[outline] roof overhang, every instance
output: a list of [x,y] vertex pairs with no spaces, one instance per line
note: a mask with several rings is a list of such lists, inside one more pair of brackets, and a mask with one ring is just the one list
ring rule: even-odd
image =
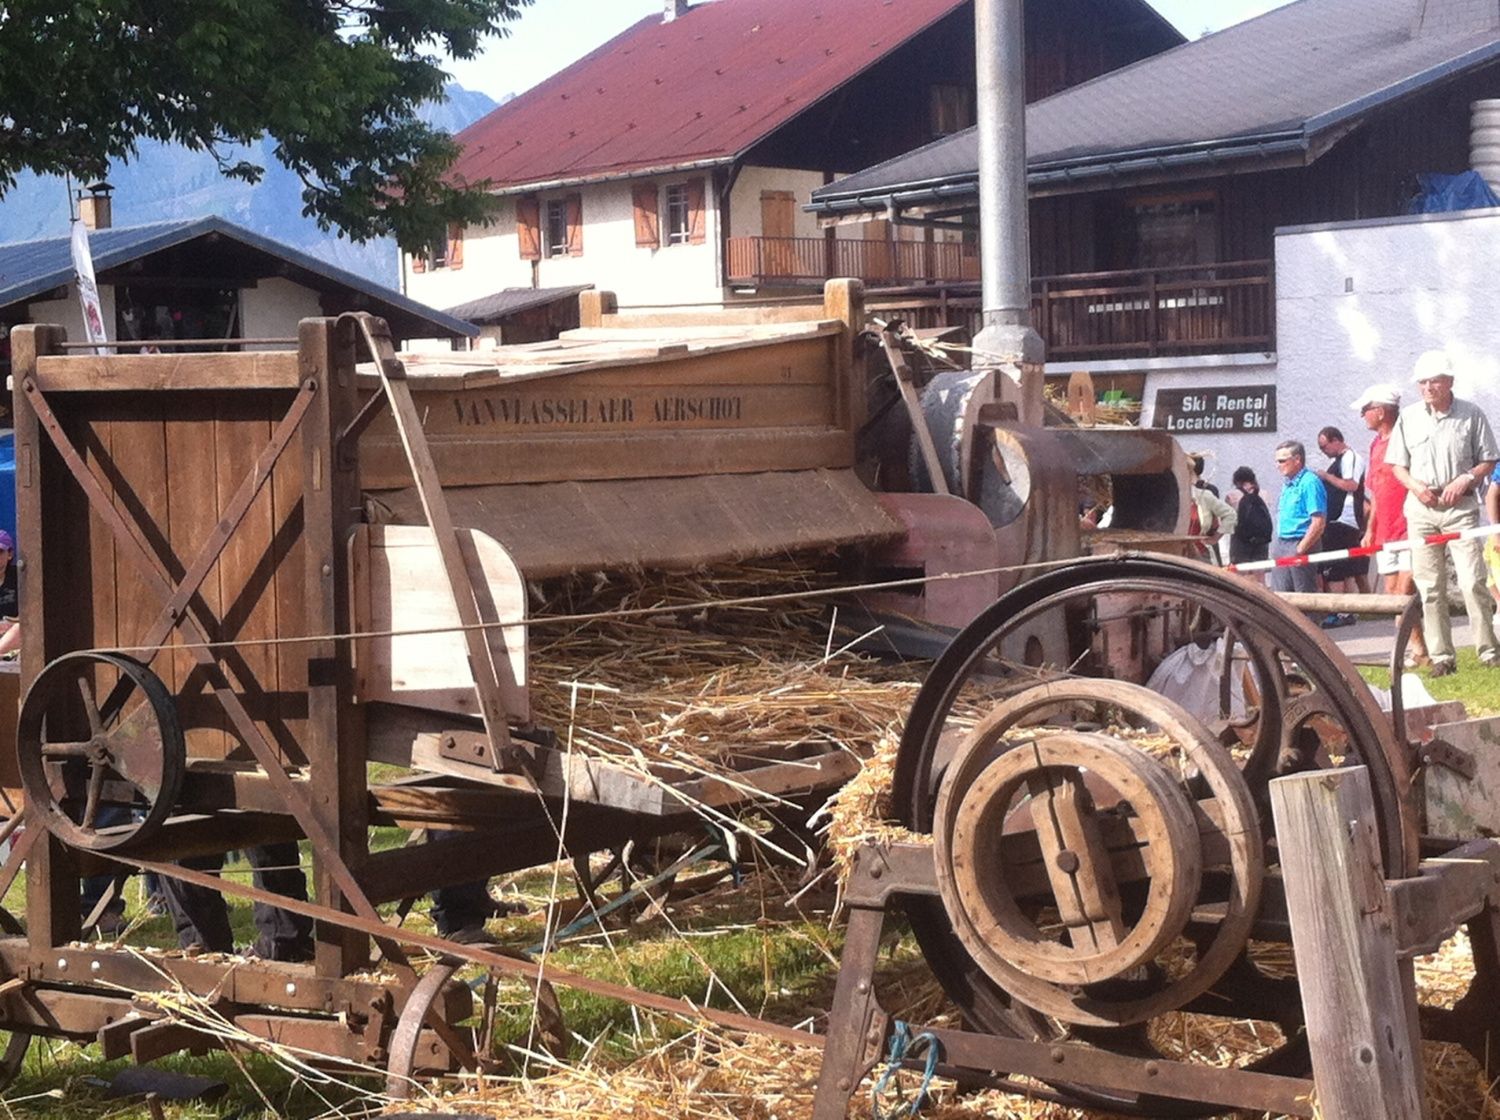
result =
[[488,193],[501,197],[516,196],[574,187],[706,170],[730,165],[741,157],[734,155],[682,162],[651,165],[621,170],[491,187]]
[[[1500,59],[1499,38],[1313,117],[1252,134],[1149,147],[1098,152],[1029,162],[1027,183],[1032,197],[1095,191],[1181,179],[1185,174],[1206,176],[1273,170],[1312,164],[1374,111]],[[817,215],[823,227],[879,218],[898,221],[944,211],[956,214],[977,206],[977,169],[939,178],[855,191],[839,191],[837,183],[813,192],[813,201],[803,209]],[[1049,101],[1068,98],[1066,90]]]
[[[1317,157],[1303,132],[1293,131],[1227,140],[1078,157],[1035,164],[1028,169],[1027,184],[1032,197],[1094,191],[1181,178],[1184,172],[1221,173],[1269,170],[1307,164]],[[907,217],[954,218],[978,205],[978,172],[904,185],[887,193],[872,191],[823,195],[802,208],[818,216],[821,225],[828,226],[878,219],[898,220]]]

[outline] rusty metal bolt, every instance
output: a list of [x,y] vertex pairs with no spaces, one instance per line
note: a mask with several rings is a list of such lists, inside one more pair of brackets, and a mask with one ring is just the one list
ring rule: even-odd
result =
[[879,863],[870,868],[869,873],[869,878],[877,880],[883,877],[883,867]]
[[1066,1056],[1064,1051],[1059,1047],[1052,1047],[1049,1053],[1051,1061],[1056,1064],[1062,1064],[1065,1060]]
[[1078,855],[1073,851],[1065,849],[1056,854],[1056,865],[1063,873],[1071,875],[1077,872],[1081,862]]
[[1160,1072],[1160,1068],[1158,1063],[1154,1061],[1148,1061],[1145,1065],[1145,1072],[1148,1077],[1154,1077],[1158,1076]]

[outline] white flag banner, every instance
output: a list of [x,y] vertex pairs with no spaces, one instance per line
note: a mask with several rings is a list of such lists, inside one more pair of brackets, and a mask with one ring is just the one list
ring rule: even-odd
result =
[[[87,339],[91,343],[100,344],[108,341],[88,240],[88,231],[84,222],[76,219],[72,222],[71,241],[71,251]],[[102,354],[108,352],[101,346],[96,346],[95,352]]]

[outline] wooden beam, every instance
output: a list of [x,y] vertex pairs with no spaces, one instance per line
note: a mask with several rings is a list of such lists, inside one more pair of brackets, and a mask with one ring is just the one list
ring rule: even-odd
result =
[[1270,792],[1320,1113],[1324,1120],[1419,1120],[1427,1116],[1412,963],[1397,961],[1396,911],[1386,887],[1376,827],[1376,810],[1366,769],[1356,767],[1299,774],[1272,780]]
[[297,353],[290,351],[257,351],[245,353],[229,353],[72,355],[39,359],[34,378],[43,392],[75,391],[206,390],[261,389],[296,389],[301,379]]

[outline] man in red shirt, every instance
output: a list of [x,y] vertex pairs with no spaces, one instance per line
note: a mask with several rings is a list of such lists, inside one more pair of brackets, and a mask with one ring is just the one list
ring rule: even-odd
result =
[[[1408,530],[1403,507],[1407,491],[1385,461],[1386,449],[1399,412],[1401,390],[1391,383],[1371,386],[1353,405],[1374,435],[1370,448],[1365,482],[1369,507],[1367,524],[1362,543],[1368,547],[1407,539]],[[1382,551],[1376,555],[1377,571],[1384,579],[1384,590],[1389,594],[1410,595],[1414,593],[1410,551],[1390,552]],[[1412,635],[1408,649],[1407,667],[1412,668],[1428,659],[1422,630],[1419,624]]]

